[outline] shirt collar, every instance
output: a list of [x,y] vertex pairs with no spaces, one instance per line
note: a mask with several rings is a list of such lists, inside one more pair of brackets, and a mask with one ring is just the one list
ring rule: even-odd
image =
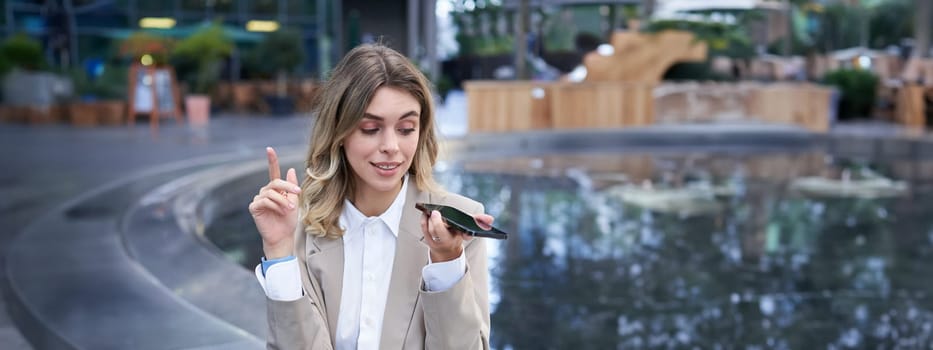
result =
[[359,231],[358,227],[374,220],[382,220],[394,235],[398,238],[399,227],[407,195],[408,173],[403,177],[403,183],[401,188],[394,201],[386,211],[377,217],[367,217],[361,212],[346,198],[344,202],[344,208],[339,218],[339,224],[344,230],[346,235]]

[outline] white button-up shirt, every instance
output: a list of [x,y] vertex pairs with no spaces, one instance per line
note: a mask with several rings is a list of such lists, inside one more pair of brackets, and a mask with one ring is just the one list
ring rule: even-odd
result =
[[[405,205],[408,182],[406,176],[399,194],[387,210],[379,217],[367,217],[347,200],[338,222],[345,231],[343,238],[344,248],[344,262],[343,285],[337,325],[335,343],[337,349],[379,349],[384,312],[392,272],[401,217]],[[285,301],[296,300],[303,296],[297,259],[274,264],[262,275],[261,266],[256,267],[257,278],[270,299]],[[428,291],[443,291],[449,289],[465,275],[465,259],[462,253],[457,259],[448,262],[430,263],[422,269],[422,276]]]

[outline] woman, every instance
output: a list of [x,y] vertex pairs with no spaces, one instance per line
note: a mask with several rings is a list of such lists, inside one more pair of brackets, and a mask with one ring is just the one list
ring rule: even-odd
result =
[[485,245],[482,239],[469,240],[462,232],[448,230],[436,210],[428,218],[413,206],[419,202],[449,205],[473,214],[479,225],[490,226],[494,218],[483,213],[483,205],[461,196],[442,192],[431,176],[438,150],[432,99],[426,78],[403,55],[382,45],[364,45],[351,50],[335,68],[320,94],[307,162],[307,177],[299,188],[295,169],[289,169],[284,180],[280,176],[276,152],[268,147],[270,183],[262,187],[249,208],[263,241],[264,259],[255,272],[267,296],[269,330],[268,348],[304,349],[488,349],[489,322],[488,299],[488,278]]

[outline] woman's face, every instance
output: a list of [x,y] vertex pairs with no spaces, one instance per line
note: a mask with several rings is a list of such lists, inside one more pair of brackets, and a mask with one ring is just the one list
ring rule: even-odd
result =
[[376,92],[364,115],[353,132],[344,141],[344,149],[346,157],[353,171],[357,197],[368,194],[390,193],[395,194],[400,189],[401,180],[410,168],[419,140],[420,117],[421,109],[419,102],[410,94],[403,90],[391,87],[380,87]]

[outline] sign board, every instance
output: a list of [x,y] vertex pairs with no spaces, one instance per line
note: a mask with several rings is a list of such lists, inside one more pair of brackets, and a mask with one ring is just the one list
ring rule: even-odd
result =
[[128,92],[130,111],[129,123],[134,125],[136,116],[141,113],[150,115],[150,124],[157,128],[160,117],[167,115],[174,116],[179,123],[183,122],[181,115],[178,87],[173,68],[168,66],[157,67],[134,64],[130,69],[129,76]]

